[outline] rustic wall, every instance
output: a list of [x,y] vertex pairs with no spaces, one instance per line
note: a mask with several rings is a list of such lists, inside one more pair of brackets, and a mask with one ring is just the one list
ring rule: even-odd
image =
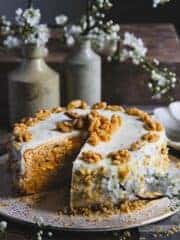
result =
[[[180,0],[173,0],[170,4],[166,4],[166,5],[162,7],[158,7],[157,9],[152,8],[152,0],[113,0],[116,5],[111,14],[115,20],[122,22],[173,22],[178,26],[180,22],[180,17],[179,13],[180,5]],[[69,15],[71,19],[77,19],[80,14],[85,8],[86,0],[34,0],[35,6],[41,7],[43,14],[43,21],[47,21],[48,23],[53,24],[54,22],[54,16],[60,13],[65,13]],[[18,7],[25,7],[27,0],[0,0],[0,15],[5,14],[12,18],[14,13],[14,10]]]
[[[84,8],[85,2],[85,0],[34,0],[35,6],[40,7],[43,13],[43,21],[47,21],[48,23],[53,24],[54,22],[54,16],[58,15],[60,13],[64,13],[69,15],[72,19],[76,19],[82,12]],[[8,17],[12,19],[12,18],[14,14],[14,10],[19,7],[26,7],[26,2],[28,1],[22,0],[0,0],[0,15],[4,14],[9,16]]]

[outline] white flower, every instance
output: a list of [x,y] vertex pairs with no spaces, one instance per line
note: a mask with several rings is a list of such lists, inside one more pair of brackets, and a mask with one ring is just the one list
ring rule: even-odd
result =
[[[157,81],[157,83],[159,86],[163,86],[166,85],[167,81],[166,77],[160,73],[156,72],[158,71],[152,70],[151,75],[152,80]],[[158,92],[158,89],[157,90]]]
[[4,41],[4,45],[9,48],[14,48],[19,46],[19,41],[16,37],[9,35]]
[[154,64],[158,66],[159,64],[159,60],[155,58],[154,57],[153,62],[156,63]]
[[65,15],[61,14],[61,15],[55,17],[55,20],[56,24],[62,26],[66,24],[68,20],[68,17]]
[[21,16],[23,12],[24,11],[20,8],[18,8],[15,12],[17,16]]
[[119,32],[120,31],[120,27],[119,24],[115,24],[111,26],[110,30],[113,32]]
[[7,222],[5,221],[1,221],[0,224],[0,232],[4,232],[6,230],[7,226]]
[[171,0],[153,0],[153,7],[157,7],[159,4],[163,4],[169,2]]
[[0,16],[0,32],[1,36],[8,36],[6,35],[10,34],[11,28],[11,23],[9,20],[8,22],[5,16]]
[[131,50],[123,49],[120,54],[120,61],[123,62],[129,59],[133,60],[132,61],[135,65],[139,65],[141,61],[141,57],[135,52],[137,51]]
[[145,56],[147,52],[147,48],[145,48],[144,44],[141,38],[136,38],[135,35],[128,32],[127,31],[124,35],[124,37],[123,44],[134,49],[134,50],[139,57],[145,57]]
[[127,60],[128,58],[129,60],[130,55],[128,50],[127,49],[123,49],[120,54],[120,61],[123,62]]
[[45,46],[48,41],[50,33],[49,34],[49,30],[46,24],[41,24],[34,27],[33,32],[29,33],[23,40],[24,43],[27,44],[33,44],[39,47],[41,46]]
[[68,36],[66,40],[66,43],[68,47],[70,47],[74,45],[75,43],[75,38],[74,40],[73,36]]
[[148,85],[149,88],[151,89],[153,86],[151,82],[149,82]]
[[38,24],[39,24],[41,16],[40,10],[39,9],[35,9],[31,8],[30,9],[26,9],[23,14],[23,16],[26,21],[30,26],[34,26]]
[[67,30],[67,35],[69,35],[78,36],[82,31],[82,30],[81,26],[77,25],[72,25],[68,27]]
[[20,8],[16,10],[16,14],[15,19],[18,25],[21,26],[25,26],[27,24],[31,27],[35,26],[35,25],[39,24],[41,16],[40,10],[39,9],[29,8],[24,11]]
[[51,237],[53,236],[53,233],[52,232],[48,232],[48,236]]
[[40,24],[37,28],[37,32],[38,36],[37,43],[38,46],[44,46],[48,41],[50,35],[49,30],[46,24]]

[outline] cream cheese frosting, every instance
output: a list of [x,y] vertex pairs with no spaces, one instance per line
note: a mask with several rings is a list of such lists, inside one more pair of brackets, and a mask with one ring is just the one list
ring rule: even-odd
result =
[[[24,154],[27,150],[35,148],[44,144],[55,142],[60,142],[72,137],[81,136],[86,140],[73,163],[71,190],[71,208],[88,207],[99,204],[104,205],[112,204],[116,205],[120,202],[127,199],[133,200],[142,193],[148,191],[146,181],[148,177],[151,178],[156,175],[161,176],[167,172],[168,164],[168,160],[167,153],[162,151],[162,148],[167,146],[167,141],[164,129],[158,128],[153,121],[146,124],[150,117],[146,115],[140,116],[138,110],[126,112],[119,110],[97,109],[95,110],[98,114],[110,120],[114,116],[120,117],[122,123],[111,136],[110,141],[100,141],[97,145],[92,145],[88,140],[88,129],[72,129],[72,131],[66,132],[59,131],[56,127],[59,122],[71,121],[73,119],[67,115],[66,110],[56,113],[52,113],[44,119],[39,121],[31,126],[28,126],[28,131],[32,136],[30,140],[22,142],[14,140],[11,147],[12,161],[14,158],[14,181],[19,181],[20,177],[25,174],[25,165]],[[109,153],[127,150],[130,158],[126,163],[114,164]],[[83,152],[93,152],[101,155],[101,160],[94,163],[88,163],[82,159]],[[85,109],[71,109],[71,112],[76,113],[80,116],[86,116],[91,113],[92,109],[88,107]],[[154,133],[159,137],[153,141],[148,139],[142,140],[145,135],[150,133]],[[143,145],[139,148],[131,150],[132,144],[143,140]],[[83,180],[90,177],[90,184]],[[78,173],[83,171],[83,175]],[[124,175],[120,176],[122,171]]]

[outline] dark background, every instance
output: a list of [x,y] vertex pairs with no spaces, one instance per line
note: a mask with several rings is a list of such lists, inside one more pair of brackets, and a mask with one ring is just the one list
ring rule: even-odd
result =
[[[175,24],[178,30],[180,30],[180,0],[172,0],[171,2],[157,8],[152,8],[152,0],[114,0],[115,6],[112,10],[111,13],[115,21],[122,23],[139,23],[144,22],[142,23],[151,22],[170,22]],[[47,22],[51,25],[55,24],[54,23],[54,16],[55,16],[61,13],[69,14],[71,20],[74,20],[78,19],[79,15],[83,12],[85,8],[86,0],[34,0],[35,6],[39,7],[42,11],[43,15],[43,21]],[[25,8],[27,4],[27,0],[0,0],[0,15],[6,14],[9,18],[13,19],[14,14],[14,10],[19,7]]]

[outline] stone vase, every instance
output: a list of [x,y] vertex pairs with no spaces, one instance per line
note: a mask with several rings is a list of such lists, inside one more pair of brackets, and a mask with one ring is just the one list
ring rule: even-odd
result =
[[18,121],[23,117],[26,117],[34,115],[34,113],[41,109],[51,108],[60,105],[60,83],[59,74],[53,70],[46,64],[44,59],[46,55],[47,50],[43,47],[38,48],[31,46],[26,46],[23,50],[23,57],[22,62],[16,70],[9,74],[9,116],[11,124]]
[[65,85],[66,89],[65,96],[65,103],[66,103],[74,99],[80,99],[86,101],[90,105],[95,103],[101,101],[101,60],[100,56],[95,53],[91,47],[91,42],[87,39],[79,41],[77,45],[67,58],[65,64]]

